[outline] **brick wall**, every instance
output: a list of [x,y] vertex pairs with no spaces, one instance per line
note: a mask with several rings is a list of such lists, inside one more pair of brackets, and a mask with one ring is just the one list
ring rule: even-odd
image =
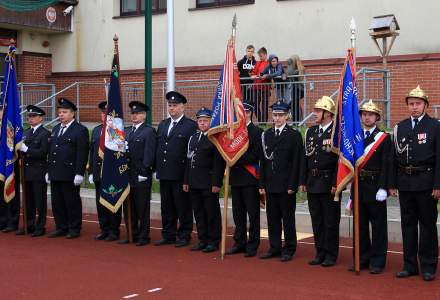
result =
[[[81,121],[96,121],[100,118],[96,107],[97,103],[105,98],[104,85],[104,79],[108,79],[109,71],[85,72],[51,73],[51,57],[47,55],[38,55],[31,53],[24,53],[18,57],[18,76],[19,82],[38,82],[55,83],[57,92],[75,82],[82,83],[70,89],[60,95],[74,100],[78,98],[81,105],[80,117]],[[391,72],[391,123],[393,124],[407,116],[404,98],[407,93],[419,84],[429,94],[431,105],[429,112],[433,116],[432,104],[440,104],[440,53],[427,54],[405,55],[393,56],[388,59],[388,67]],[[219,66],[206,66],[202,67],[176,67],[176,80],[198,80],[215,79],[210,82],[202,82],[207,86],[200,88],[201,82],[184,83],[185,87],[178,83],[176,89],[185,94],[190,101],[187,107],[187,115],[192,117],[201,105],[210,106],[219,74]],[[142,70],[123,70],[121,74],[122,90],[125,111],[130,100],[144,100],[143,87],[144,74]],[[153,104],[151,108],[153,116],[153,122],[157,123],[166,115],[163,97],[166,89],[166,69],[162,68],[153,70]],[[344,62],[343,58],[331,59],[309,60],[303,62],[308,74],[340,72]],[[380,57],[360,57],[356,60],[358,69],[364,67],[382,69],[382,63]],[[312,99],[322,96],[319,91],[325,91],[332,92],[337,82],[326,88],[318,89],[316,94],[311,94]],[[339,75],[325,77],[334,80],[339,80]],[[137,82],[139,84],[123,85],[128,82]],[[382,93],[379,86],[376,86],[377,93]]]

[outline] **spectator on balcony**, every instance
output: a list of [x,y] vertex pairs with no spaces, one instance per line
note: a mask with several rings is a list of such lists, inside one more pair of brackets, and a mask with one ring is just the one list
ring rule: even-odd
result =
[[246,55],[242,59],[237,62],[237,66],[240,73],[240,81],[242,89],[243,97],[244,101],[251,101],[252,85],[251,87],[252,81],[251,76],[256,64],[256,60],[254,56],[255,49],[253,45],[248,45],[246,48]]
[[286,102],[284,98],[285,92],[284,94],[285,88],[285,82],[287,77],[282,64],[279,59],[274,53],[269,56],[269,63],[263,71],[262,74],[262,78],[270,80],[273,84],[273,89],[276,90],[276,99],[272,102]]
[[268,80],[261,78],[263,71],[269,63],[267,60],[267,51],[265,47],[263,47],[258,50],[259,61],[256,64],[252,73],[252,77],[254,81],[252,99],[256,110],[256,114],[258,122],[267,122],[268,117],[269,87]]
[[302,118],[302,114],[300,104],[301,99],[304,97],[304,86],[305,88],[304,79],[305,69],[298,55],[293,55],[287,60],[288,64],[287,73],[290,83],[287,87],[286,94],[285,98],[287,103],[291,105],[292,109],[292,117],[294,122],[298,122]]

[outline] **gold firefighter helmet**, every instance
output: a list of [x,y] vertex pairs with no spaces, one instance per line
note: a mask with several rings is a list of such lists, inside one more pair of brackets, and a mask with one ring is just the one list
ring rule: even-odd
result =
[[418,98],[423,100],[428,104],[429,104],[429,100],[427,94],[421,89],[419,85],[415,88],[416,89],[411,90],[406,97],[406,102],[407,102],[409,98]]
[[359,110],[360,114],[362,111],[376,113],[379,117],[379,121],[381,116],[381,111],[377,105],[371,99],[367,102],[366,102],[360,106]]
[[319,109],[321,109],[329,112],[333,114],[335,114],[335,105],[334,100],[327,96],[323,96],[323,97],[318,99],[315,104],[314,107],[314,108]]

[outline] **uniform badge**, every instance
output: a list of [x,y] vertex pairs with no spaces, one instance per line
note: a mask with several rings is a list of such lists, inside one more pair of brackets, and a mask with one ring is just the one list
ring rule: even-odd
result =
[[327,151],[325,152],[330,152],[331,150],[331,146],[332,140],[330,139],[324,139],[323,141],[323,145],[322,150]]
[[426,133],[420,133],[417,135],[418,139],[418,143],[420,144],[424,144],[426,143],[427,135]]

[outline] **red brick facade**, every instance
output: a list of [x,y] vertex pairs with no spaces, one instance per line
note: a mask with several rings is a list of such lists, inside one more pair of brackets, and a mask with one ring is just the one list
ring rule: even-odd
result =
[[[51,73],[51,56],[24,52],[18,56],[18,82],[36,83],[52,83],[56,85],[56,90],[59,91],[76,82],[82,83],[69,89],[60,95],[76,100],[78,98],[81,106],[80,117],[81,121],[99,121],[95,104],[105,98],[104,85],[104,78],[108,79],[108,71],[91,72]],[[407,116],[404,101],[405,95],[419,84],[428,93],[431,103],[429,113],[433,115],[432,105],[440,103],[440,53],[432,54],[408,55],[391,56],[388,60],[388,66],[391,76],[391,125]],[[177,89],[186,95],[190,100],[187,110],[187,115],[192,116],[201,105],[210,106],[212,97],[219,74],[219,66],[208,66],[204,67],[184,67],[176,68],[176,80],[204,80],[198,82],[177,83]],[[157,123],[165,114],[163,95],[166,88],[166,69],[153,69],[153,103],[152,108],[153,122]],[[143,83],[144,77],[143,70],[122,70],[120,79],[122,83],[133,82],[138,82],[138,84],[124,85],[122,89],[123,98],[126,103],[135,99],[143,100]],[[303,62],[308,74],[331,73],[340,73],[344,59],[324,59],[322,60],[308,60]],[[377,57],[358,57],[357,62],[358,69],[364,67],[382,69],[381,59]],[[327,87],[328,93],[334,90],[337,83],[333,82],[331,86]],[[325,77],[329,80],[338,81],[339,75]],[[381,87],[378,83],[372,88],[377,89],[377,93],[382,93]],[[312,99],[322,96],[314,93],[310,94]],[[326,90],[318,87],[316,93]],[[313,82],[313,75],[308,80]],[[207,83],[206,79],[214,79]]]

